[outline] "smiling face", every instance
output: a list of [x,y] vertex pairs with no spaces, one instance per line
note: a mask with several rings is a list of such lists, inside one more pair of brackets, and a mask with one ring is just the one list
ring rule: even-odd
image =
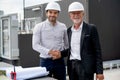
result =
[[46,15],[49,21],[53,23],[55,23],[59,14],[59,11],[55,10],[47,10]]
[[83,21],[84,13],[83,11],[71,11],[73,12],[69,12],[70,19],[72,20],[74,24],[79,24]]

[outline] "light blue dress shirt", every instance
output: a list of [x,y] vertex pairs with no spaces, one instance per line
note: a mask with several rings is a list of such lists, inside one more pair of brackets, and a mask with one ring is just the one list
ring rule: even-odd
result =
[[58,50],[62,51],[64,49],[68,48],[68,44],[69,46],[68,42],[67,29],[65,25],[65,24],[62,23],[58,21],[56,22],[55,26],[52,25],[48,20],[49,19],[45,20],[45,21],[38,24],[34,27],[32,41],[32,46],[34,50],[40,53],[40,57],[44,58],[48,58],[52,57],[47,53],[51,50]]

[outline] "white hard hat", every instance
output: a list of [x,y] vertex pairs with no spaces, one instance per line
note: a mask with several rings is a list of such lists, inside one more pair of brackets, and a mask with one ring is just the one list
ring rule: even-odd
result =
[[56,10],[61,11],[60,6],[58,3],[54,2],[49,2],[51,3],[48,3],[45,9],[46,10]]
[[74,2],[70,4],[68,10],[68,12],[77,11],[84,11],[84,7],[83,7],[82,3],[78,2]]

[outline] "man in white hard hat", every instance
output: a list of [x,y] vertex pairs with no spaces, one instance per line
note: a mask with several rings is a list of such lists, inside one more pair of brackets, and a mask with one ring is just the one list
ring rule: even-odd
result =
[[[47,18],[46,20],[38,24],[34,27],[33,34],[32,46],[34,50],[40,53],[40,66],[45,67],[46,67],[46,68],[49,72],[49,76],[52,77],[56,78],[58,80],[66,80],[66,71],[65,67],[64,60],[62,57],[60,58],[59,51],[63,51],[61,50],[68,48],[68,41],[67,30],[66,25],[58,21],[57,22],[57,17],[58,17],[60,10],[61,12],[60,5],[58,3],[54,2],[49,2],[51,3],[48,3],[45,9]],[[56,57],[59,57],[58,59],[53,59]],[[55,53],[55,56],[54,55]]]
[[95,25],[91,25],[86,23],[83,21],[84,15],[84,9],[83,5],[79,2],[74,2],[70,4],[68,10],[71,21],[72,19],[73,24],[68,30],[68,34],[70,42],[70,51],[69,55],[70,53],[68,64],[68,68],[70,80],[94,80],[94,73],[96,73],[96,77],[97,79],[95,80],[102,80],[104,79],[103,72],[102,57],[100,45],[98,33]]
[[[88,24],[83,21],[84,15],[84,9],[83,5],[79,2],[74,2],[69,5],[68,11],[71,21],[72,19],[73,24],[72,26],[68,28],[67,32],[68,32],[69,47],[70,48],[61,52],[61,56],[68,56],[68,65],[67,63],[68,69],[68,73],[70,80],[94,80],[94,73],[96,73],[96,80],[102,80],[104,79],[103,72],[103,68],[102,57],[100,44],[99,39],[98,33],[95,25]],[[66,54],[67,53],[69,54]]]

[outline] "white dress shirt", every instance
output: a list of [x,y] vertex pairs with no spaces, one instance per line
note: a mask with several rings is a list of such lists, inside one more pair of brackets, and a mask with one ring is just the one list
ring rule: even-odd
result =
[[40,57],[45,58],[49,58],[52,56],[48,55],[48,52],[51,50],[60,50],[60,51],[64,49],[68,48],[68,42],[67,29],[65,25],[66,24],[61,23],[57,21],[54,27],[49,21],[48,20],[48,19],[46,20],[45,21],[38,24],[34,27],[32,41],[32,46],[34,50],[40,53]]
[[81,35],[83,23],[82,23],[77,30],[75,29],[74,28],[74,24],[71,29],[72,33],[71,38],[71,51],[70,60],[77,59],[77,60],[81,60],[80,51],[80,45]]

